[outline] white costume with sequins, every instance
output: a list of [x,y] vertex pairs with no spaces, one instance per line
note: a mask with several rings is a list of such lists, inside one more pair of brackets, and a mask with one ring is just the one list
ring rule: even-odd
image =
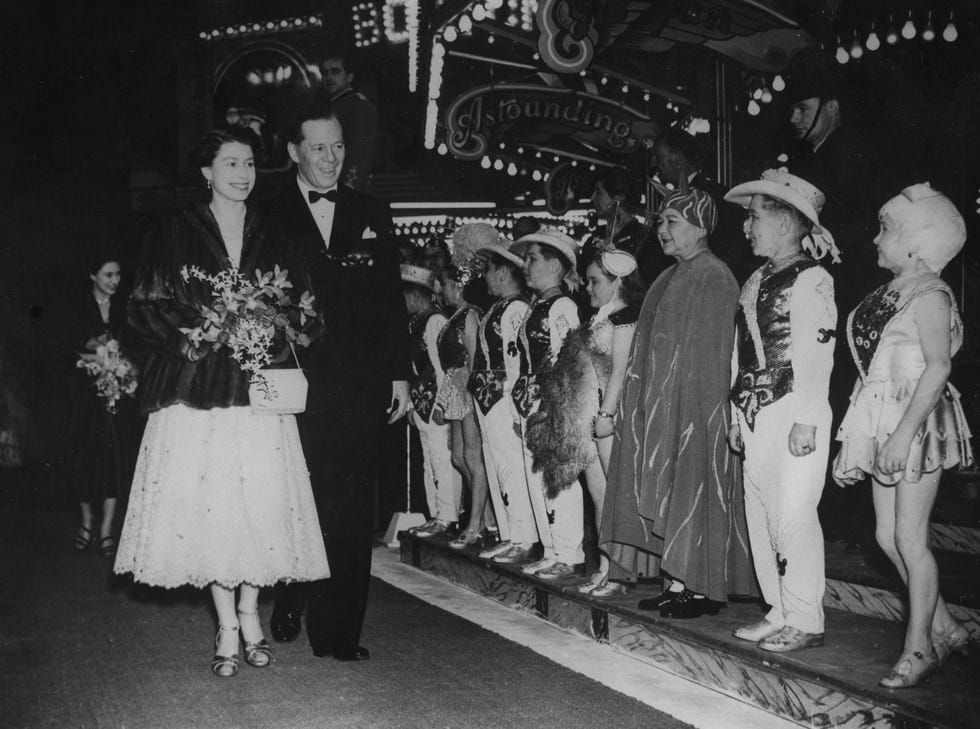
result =
[[[553,364],[569,330],[579,326],[577,306],[570,297],[559,294],[542,299],[534,298],[519,331],[518,350],[520,355],[521,373],[511,393],[523,432],[528,416],[538,408],[539,398],[536,375]],[[577,487],[564,490],[553,499],[546,498],[541,473],[532,470],[533,456],[524,442],[523,446],[525,471],[531,503],[540,541],[544,548],[544,556],[555,558],[558,562],[573,565],[583,562],[584,510],[582,489]]]
[[836,437],[843,444],[834,464],[835,477],[862,479],[869,474],[882,484],[893,484],[902,479],[910,483],[918,482],[922,474],[956,466],[969,467],[973,462],[970,434],[958,391],[948,382],[939,400],[919,428],[912,442],[905,470],[887,475],[876,468],[877,453],[892,434],[908,408],[912,394],[926,366],[912,304],[920,296],[939,290],[949,298],[951,357],[960,349],[963,339],[963,327],[952,290],[934,273],[924,272],[900,292],[885,284],[872,292],[849,316],[847,331],[851,352],[860,374],[847,412]]
[[[833,364],[834,336],[837,316],[831,275],[814,261],[805,258],[773,273],[769,263],[757,270],[744,285],[739,302],[737,343],[733,365],[735,376],[732,398],[745,449],[744,486],[747,523],[756,573],[764,599],[772,607],[766,619],[777,626],[788,625],[808,633],[824,633],[824,544],[817,509],[824,483],[830,440],[831,412],[828,400],[829,379]],[[799,458],[790,453],[788,445],[790,432],[794,424],[816,426],[815,450]]]
[[522,440],[517,431],[510,394],[519,373],[518,332],[528,309],[527,301],[515,296],[498,299],[480,321],[479,343],[469,384],[476,405],[491,500],[496,516],[501,540],[528,545],[538,540],[524,469]]
[[423,453],[424,483],[430,517],[449,523],[457,522],[459,516],[462,488],[462,477],[452,464],[450,446],[450,429],[448,424],[439,425],[431,420],[431,412],[444,375],[438,358],[437,343],[439,333],[446,325],[447,319],[442,313],[433,312],[425,316],[413,319],[410,325],[410,351],[414,378],[410,384],[413,407],[411,422],[418,430]]

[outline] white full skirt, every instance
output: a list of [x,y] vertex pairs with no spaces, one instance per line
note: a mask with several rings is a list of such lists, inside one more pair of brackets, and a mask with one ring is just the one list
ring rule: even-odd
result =
[[310,581],[330,576],[307,467],[293,415],[254,415],[248,406],[199,410],[176,404],[151,414],[145,428],[114,568],[116,573],[131,573],[137,582],[170,588],[188,584],[201,587],[214,583],[230,588],[242,583],[260,586],[271,585],[279,581]]

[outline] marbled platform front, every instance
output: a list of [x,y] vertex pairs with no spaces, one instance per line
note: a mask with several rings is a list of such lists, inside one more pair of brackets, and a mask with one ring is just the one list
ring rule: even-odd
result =
[[[524,575],[514,568],[487,563],[470,550],[452,551],[443,539],[421,539],[403,534],[401,550],[402,561],[466,587],[513,608],[534,613],[563,628],[609,644],[614,649],[808,727],[960,729],[978,726],[973,717],[980,717],[980,694],[976,690],[976,675],[980,675],[980,661],[976,657],[949,665],[929,686],[895,693],[877,687],[877,680],[889,669],[901,646],[903,632],[893,605],[885,598],[872,614],[889,609],[890,620],[828,609],[826,646],[786,655],[769,654],[730,636],[734,627],[758,620],[763,615],[757,603],[730,603],[718,616],[689,621],[673,621],[636,608],[638,600],[659,592],[659,588],[640,585],[623,595],[600,599],[582,595],[575,590],[575,582],[552,584]],[[834,585],[832,601],[866,600]]]

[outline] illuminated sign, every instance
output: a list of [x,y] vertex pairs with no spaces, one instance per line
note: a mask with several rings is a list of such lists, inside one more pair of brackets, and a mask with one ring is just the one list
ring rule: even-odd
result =
[[[356,3],[352,9],[352,16],[355,46],[360,48],[379,44],[384,39],[391,44],[407,43],[417,31],[412,26],[417,22],[418,0],[373,0]],[[439,7],[443,2],[436,2],[434,6]]]
[[458,158],[468,160],[479,159],[487,150],[492,140],[517,124],[528,121],[539,127],[551,127],[560,132],[571,133],[613,153],[628,153],[634,151],[639,143],[633,132],[634,122],[649,120],[645,114],[621,103],[596,95],[569,89],[561,89],[528,84],[492,84],[475,88],[459,96],[446,111],[447,145],[452,154]]

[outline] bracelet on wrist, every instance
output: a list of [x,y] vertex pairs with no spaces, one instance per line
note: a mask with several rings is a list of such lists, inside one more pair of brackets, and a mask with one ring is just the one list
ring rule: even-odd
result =
[[597,413],[597,418],[607,419],[611,420],[615,417],[611,414],[600,409]]

